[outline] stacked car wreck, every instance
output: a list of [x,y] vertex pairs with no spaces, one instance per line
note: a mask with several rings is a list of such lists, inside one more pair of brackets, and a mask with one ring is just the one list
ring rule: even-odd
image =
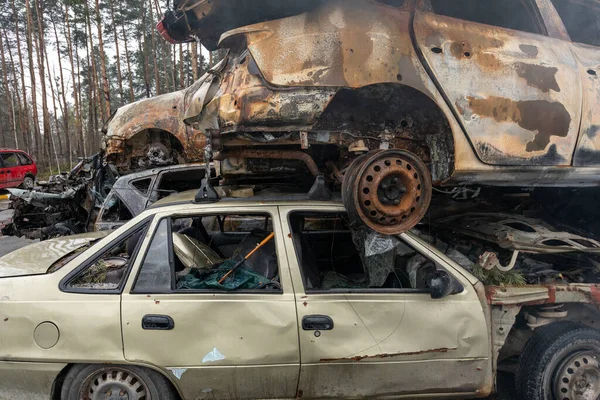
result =
[[[579,399],[600,397],[600,347],[576,348],[573,357],[554,361],[543,344],[562,340],[580,331],[587,341],[600,320],[600,230],[575,225],[547,203],[565,196],[589,196],[600,183],[599,84],[600,49],[573,42],[556,7],[562,0],[530,0],[516,2],[508,18],[501,2],[486,2],[464,9],[445,0],[178,0],[156,28],[171,43],[198,41],[210,50],[227,49],[226,56],[189,88],[118,108],[107,122],[103,170],[110,171],[111,184],[117,176],[130,174],[115,187],[143,199],[133,214],[107,213],[99,227],[117,227],[158,199],[157,168],[203,161],[202,185],[194,202],[208,205],[221,197],[245,197],[243,201],[265,205],[305,193],[312,212],[322,206],[331,214],[321,221],[311,214],[282,223],[293,246],[303,246],[303,231],[329,230],[328,218],[343,225],[357,249],[364,270],[361,279],[354,279],[342,269],[309,275],[310,288],[347,290],[352,304],[353,290],[376,288],[413,294],[424,289],[436,301],[465,306],[456,299],[468,284],[483,305],[487,342],[461,324],[457,348],[446,347],[417,352],[384,352],[385,342],[401,325],[384,338],[373,338],[376,345],[350,357],[320,359],[319,365],[339,362],[347,373],[362,362],[408,356],[423,360],[460,349],[486,349],[488,357],[456,356],[484,374],[466,385],[472,397],[485,397],[495,389],[497,375],[516,372],[517,392],[525,399]],[[93,195],[105,184],[96,178],[81,181],[71,172],[68,192],[43,196],[31,192],[15,193],[22,201],[46,204],[66,196],[79,202],[82,189]],[[430,258],[407,250],[406,239],[417,248],[436,247]],[[185,242],[184,229],[203,237],[201,222],[174,233]],[[306,290],[302,307],[309,307],[318,295]],[[470,308],[456,313],[461,323],[477,312]],[[153,180],[141,190],[131,183],[138,179]],[[397,260],[407,256],[406,266],[398,269]],[[460,279],[453,279],[449,270],[459,270]],[[221,217],[212,221],[224,231]],[[173,193],[190,187],[178,184]],[[100,214],[117,204],[108,203]]]

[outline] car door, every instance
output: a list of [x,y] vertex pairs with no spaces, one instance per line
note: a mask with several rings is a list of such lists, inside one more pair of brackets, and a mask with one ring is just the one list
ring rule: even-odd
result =
[[[295,397],[299,370],[299,355],[295,300],[280,226],[276,207],[194,207],[186,206],[177,210],[176,215],[168,212],[157,214],[147,242],[141,250],[145,257],[138,271],[134,271],[122,296],[122,310],[124,353],[127,360],[149,364],[165,370],[171,375],[184,397],[189,399],[288,398]],[[181,272],[173,272],[184,259],[174,238],[183,235],[189,240],[192,226],[180,230],[183,222],[193,218],[248,213],[269,217],[275,237],[270,243],[277,255],[279,271],[277,275],[280,289],[269,287],[265,289],[228,291],[203,289],[194,290],[181,288]],[[204,248],[203,252],[213,254],[214,250]],[[240,223],[238,231],[243,229]]]
[[0,189],[4,189],[8,187],[8,185],[7,178],[2,159],[2,153],[0,153]]
[[[423,253],[423,244],[408,235],[402,235],[402,241],[393,246],[395,239],[358,230],[353,232],[344,227],[345,212],[341,207],[306,206],[302,207],[280,207],[285,236],[285,243],[297,300],[301,361],[301,372],[298,390],[305,398],[369,397],[425,394],[441,396],[478,393],[491,385],[490,341],[482,305],[469,280],[446,264],[433,252]],[[463,288],[442,299],[432,299],[427,290],[389,285],[389,277],[377,272],[396,265],[392,253],[408,255],[407,249],[411,249],[409,260],[413,259],[446,269]],[[350,282],[365,266],[357,268],[361,261],[355,243],[366,244],[363,254],[369,259],[366,275],[379,282],[368,287],[352,288]],[[359,278],[356,285],[361,286]]]
[[2,158],[3,167],[0,171],[0,175],[3,175],[5,182],[6,187],[16,187],[20,185],[22,181],[24,176],[21,176],[20,165],[18,158],[14,152],[0,152],[0,158]]
[[571,165],[579,130],[582,92],[577,62],[570,49],[570,44],[562,38],[550,37],[547,32],[556,35],[551,19],[545,19],[533,0],[421,0],[422,6],[415,14],[413,27],[414,39],[426,67],[444,95],[455,116],[462,125],[479,159],[485,163],[497,165]]
[[600,4],[593,0],[578,1],[564,0],[551,0],[561,18],[573,42],[571,47],[579,62],[579,70],[582,80],[583,93],[581,129],[579,141],[574,156],[574,165],[584,167],[600,165],[600,37]]

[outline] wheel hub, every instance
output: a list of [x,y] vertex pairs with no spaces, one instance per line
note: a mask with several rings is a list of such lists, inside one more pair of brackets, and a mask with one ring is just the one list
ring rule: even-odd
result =
[[598,360],[599,355],[592,352],[585,352],[575,354],[564,362],[557,370],[554,380],[554,398],[562,400],[596,400],[600,398],[600,366]]
[[150,400],[148,389],[143,381],[136,375],[129,371],[116,369],[98,371],[90,377],[82,388],[83,392],[81,398],[88,400]]
[[350,216],[359,219],[375,231],[385,234],[399,234],[411,228],[419,222],[427,210],[431,197],[431,182],[429,172],[424,163],[416,156],[408,151],[400,150],[388,150],[378,152],[357,158],[349,167],[344,177],[342,190],[345,204]]

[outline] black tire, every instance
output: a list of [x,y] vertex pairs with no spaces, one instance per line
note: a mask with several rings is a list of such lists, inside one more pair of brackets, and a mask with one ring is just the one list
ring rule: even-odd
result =
[[35,185],[35,178],[30,175],[26,175],[28,176],[25,176],[21,186],[24,189],[33,189]]
[[[107,390],[133,390],[137,393],[145,392],[144,400],[175,400],[179,398],[171,383],[161,374],[153,370],[134,366],[91,364],[93,365],[75,365],[67,372],[61,388],[61,400],[78,400],[89,397],[91,400],[104,399]],[[90,397],[89,388],[95,384],[95,392]],[[133,387],[140,384],[137,389]],[[112,383],[107,383],[110,378]],[[129,395],[130,399],[135,397]]]
[[[516,374],[516,386],[519,396],[524,400],[578,400],[584,397],[573,396],[573,391],[577,383],[582,383],[580,374],[585,372],[584,381],[589,383],[589,388],[583,389],[596,393],[595,399],[600,391],[600,331],[591,328],[578,323],[567,321],[561,321],[538,328],[525,346],[520,357]],[[568,368],[573,363],[577,364],[577,368]]]

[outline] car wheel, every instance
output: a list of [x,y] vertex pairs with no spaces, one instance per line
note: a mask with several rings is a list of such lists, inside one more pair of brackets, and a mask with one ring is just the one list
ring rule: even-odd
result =
[[523,400],[567,400],[596,399],[600,398],[600,335],[599,331],[578,323],[564,321],[547,325],[536,329],[534,336],[528,341],[521,355],[516,374],[517,391]]
[[116,400],[174,400],[178,397],[170,382],[164,376],[153,370],[132,366],[106,365],[76,365],[67,372],[61,391],[61,400],[78,400],[82,399],[91,400],[109,399]]
[[30,176],[26,176],[23,180],[22,184],[20,185],[25,189],[33,189],[35,183],[34,178]]

